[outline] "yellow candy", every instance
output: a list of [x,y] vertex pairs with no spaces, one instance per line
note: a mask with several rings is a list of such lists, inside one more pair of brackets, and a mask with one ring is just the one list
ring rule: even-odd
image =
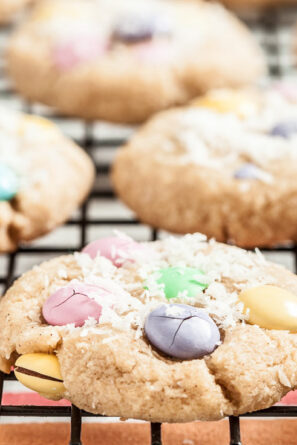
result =
[[52,354],[40,353],[33,353],[31,354],[26,354],[19,357],[16,362],[14,371],[16,377],[23,385],[47,398],[55,400],[61,399],[65,390],[58,360],[56,356]]
[[41,127],[45,129],[51,129],[56,128],[54,124],[50,121],[47,119],[34,115],[23,115],[20,126],[20,131],[23,131],[30,126],[36,126]]
[[255,113],[258,109],[259,105],[257,96],[250,91],[246,91],[228,90],[222,89],[224,90],[217,90],[210,92],[204,96],[196,99],[192,104],[199,107],[207,108],[211,109],[220,113],[234,113],[241,118],[243,118]]
[[297,296],[279,287],[271,285],[263,285],[242,291],[239,295],[239,300],[244,303],[245,312],[249,314],[248,322],[251,324],[255,324],[263,328],[282,330],[288,330],[292,332],[297,332]]

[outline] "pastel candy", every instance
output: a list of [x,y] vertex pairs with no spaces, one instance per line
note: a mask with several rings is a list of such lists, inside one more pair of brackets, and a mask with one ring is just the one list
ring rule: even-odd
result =
[[193,103],[196,106],[207,108],[211,109],[219,113],[233,113],[242,118],[254,114],[258,110],[259,106],[258,99],[256,95],[249,92],[240,91],[232,90],[225,90],[221,90],[213,91],[195,100]]
[[90,294],[94,295],[105,296],[108,301],[109,292],[104,288],[93,285],[81,283],[75,283],[75,284],[64,287],[58,290],[49,297],[43,305],[42,314],[47,323],[54,326],[62,326],[68,324],[74,323],[76,327],[82,326],[89,317],[91,317],[99,321],[100,316],[103,308],[94,299],[89,296]]
[[88,254],[94,260],[98,254],[105,257],[111,261],[114,265],[118,267],[122,266],[124,262],[128,260],[132,261],[133,254],[145,249],[145,247],[130,238],[126,237],[107,237],[92,242],[85,247],[82,252]]
[[160,270],[156,273],[157,277],[157,284],[164,284],[164,291],[165,295],[168,300],[174,298],[178,297],[179,293],[185,293],[189,297],[194,297],[200,292],[207,287],[207,284],[203,283],[203,272],[197,269],[188,267],[169,267]]
[[248,179],[263,180],[263,178],[268,174],[255,165],[251,163],[244,163],[240,168],[235,171],[233,175],[235,179]]
[[215,323],[204,310],[195,308],[191,306],[182,304],[170,304],[160,306],[150,313],[145,322],[145,334],[152,345],[162,352],[172,357],[180,359],[196,359],[212,353],[220,341],[220,333]]
[[83,34],[70,36],[56,43],[53,48],[53,59],[55,66],[61,70],[66,71],[88,62],[92,61],[101,56],[106,52],[106,48],[100,37],[95,34]]
[[19,182],[18,178],[16,174],[10,167],[5,164],[0,164],[0,201],[8,201],[14,198],[14,197],[17,193],[19,188]]
[[271,285],[261,285],[263,286],[254,287],[241,292],[239,295],[239,300],[244,303],[244,307],[245,311],[248,315],[248,322],[267,329],[288,330],[292,332],[297,332],[297,296],[279,287]]
[[158,16],[152,13],[142,14],[133,13],[135,14],[127,14],[120,17],[114,25],[113,40],[122,42],[128,44],[134,44],[145,41],[149,41],[156,35],[165,35],[170,33],[170,24],[165,18]]
[[52,354],[40,353],[32,353],[30,354],[26,354],[19,357],[16,362],[14,372],[16,377],[23,385],[47,398],[58,400],[62,398],[65,390],[58,360],[56,356]]
[[283,138],[288,139],[297,133],[297,120],[292,120],[294,121],[285,121],[281,122],[276,125],[271,129],[270,134],[273,136],[278,136]]
[[297,102],[297,83],[295,82],[287,83],[289,82],[279,82],[275,84],[274,83],[274,88],[280,93],[288,100],[292,102]]

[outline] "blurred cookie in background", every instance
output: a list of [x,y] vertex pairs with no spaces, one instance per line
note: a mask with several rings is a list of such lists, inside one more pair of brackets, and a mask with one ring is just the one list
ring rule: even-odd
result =
[[0,0],[0,24],[4,24],[8,23],[14,19],[17,13],[21,11],[27,6],[37,0]]
[[244,247],[269,246],[290,240],[297,241],[297,184],[296,180],[297,158],[297,102],[292,91],[279,85],[262,91],[256,89],[230,90],[223,89],[211,92],[195,101],[189,106],[160,113],[138,131],[116,157],[113,170],[113,183],[119,196],[136,214],[144,223],[173,232],[182,233],[199,231],[220,241],[228,241]]
[[259,9],[273,7],[279,7],[291,5],[297,5],[297,0],[221,0],[226,6],[231,8],[240,10]]
[[199,94],[215,87],[230,86],[235,87],[245,85],[255,81],[266,71],[263,54],[248,29],[220,5],[194,1],[184,2],[132,0],[121,2],[114,0],[87,1],[83,0],[51,0],[37,5],[31,17],[16,33],[12,39],[8,54],[8,68],[17,91],[30,100],[50,105],[65,114],[78,116],[89,120],[100,119],[115,122],[132,124],[142,122],[156,112],[178,104],[183,104]]
[[94,177],[94,169],[91,161],[84,151],[71,141],[64,137],[55,125],[48,121],[39,117],[26,115],[5,109],[0,109],[0,252],[7,252],[15,250],[21,242],[32,240],[47,233],[66,220],[84,199],[90,190]]

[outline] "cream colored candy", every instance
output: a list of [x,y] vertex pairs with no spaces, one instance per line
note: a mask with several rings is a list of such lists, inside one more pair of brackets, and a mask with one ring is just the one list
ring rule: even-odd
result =
[[193,101],[193,105],[200,107],[208,108],[221,113],[235,113],[238,117],[243,118],[255,113],[259,107],[259,99],[256,93],[251,91],[246,90],[236,90],[223,89],[219,90],[214,90],[199,98]]
[[248,322],[251,324],[256,324],[262,328],[282,330],[288,330],[292,332],[297,332],[297,296],[279,287],[270,285],[264,285],[248,289],[240,293],[239,298],[244,304],[245,308],[245,312],[249,315]]
[[61,399],[65,390],[62,377],[61,375],[59,362],[56,356],[52,354],[40,353],[33,353],[20,356],[16,362],[14,371],[16,377],[23,385],[45,397],[50,399],[57,400]]

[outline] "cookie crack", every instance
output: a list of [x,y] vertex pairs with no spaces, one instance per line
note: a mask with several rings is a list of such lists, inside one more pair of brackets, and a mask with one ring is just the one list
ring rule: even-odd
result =
[[240,400],[235,398],[233,392],[231,392],[227,385],[226,385],[224,381],[218,378],[215,371],[211,366],[211,365],[208,360],[204,360],[205,364],[208,369],[209,372],[213,377],[216,385],[219,386],[224,397],[227,402],[237,409],[240,405]]

